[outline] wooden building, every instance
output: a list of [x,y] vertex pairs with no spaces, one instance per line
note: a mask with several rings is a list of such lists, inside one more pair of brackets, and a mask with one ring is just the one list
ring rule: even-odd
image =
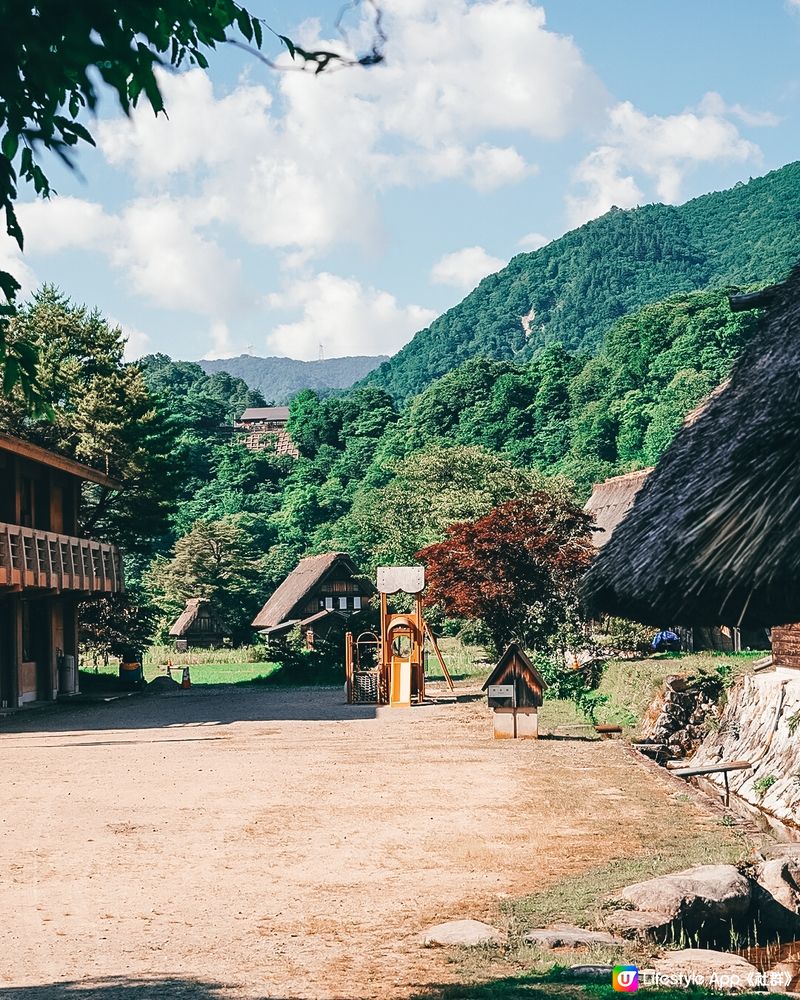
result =
[[78,651],[77,608],[80,599],[123,591],[122,557],[115,546],[79,537],[78,520],[81,481],[88,481],[113,490],[120,486],[100,472],[18,438],[0,432],[0,708],[16,708],[35,701],[48,701],[78,691],[77,659]]
[[[595,525],[592,541],[596,549],[601,550],[611,539],[613,534],[632,509],[639,493],[653,471],[652,467],[610,478],[595,485],[591,496],[583,508],[594,517]],[[767,648],[769,644],[766,630],[762,628],[741,629],[732,624],[687,626],[674,620],[666,622],[680,635],[682,647],[687,651],[702,650],[725,652],[738,652],[745,648],[758,649]],[[686,425],[693,423],[703,412],[704,402],[686,417]],[[658,568],[658,548],[651,552],[654,568]]]
[[584,508],[589,513],[593,515],[595,526],[592,537],[594,548],[602,548],[610,538],[613,532],[632,507],[637,494],[643,485],[652,468],[645,469],[613,477],[594,485],[592,493]]
[[489,706],[493,710],[494,735],[496,739],[519,738],[538,738],[538,709],[543,703],[543,693],[547,686],[542,675],[519,644],[513,642],[505,651],[483,686],[483,690],[487,691]]
[[343,627],[351,617],[360,613],[374,592],[372,585],[360,575],[358,568],[346,553],[333,552],[301,559],[298,565],[286,578],[268,600],[252,624],[268,638],[280,637],[296,626],[304,631],[308,645],[313,645],[314,638],[323,638],[333,631],[343,631]]
[[279,455],[287,455],[297,458],[299,453],[288,432],[289,408],[285,407],[259,407],[246,409],[234,424],[236,439],[251,451],[273,451]]
[[787,625],[776,626],[771,629],[772,658],[773,664],[776,668],[789,668],[795,670],[800,670],[800,624],[791,624]]
[[183,611],[170,628],[169,637],[175,640],[185,640],[189,646],[209,648],[222,645],[224,638],[231,638],[231,633],[221,616],[215,611],[210,601],[204,598],[192,598],[187,601]]

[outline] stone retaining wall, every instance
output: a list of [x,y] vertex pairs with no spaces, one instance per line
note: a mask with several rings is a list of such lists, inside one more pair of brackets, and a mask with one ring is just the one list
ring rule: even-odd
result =
[[[779,669],[773,672],[745,676],[731,688],[716,730],[708,734],[692,760],[693,765],[708,765],[719,761],[746,760],[753,765],[752,770],[731,772],[729,776],[730,789],[747,802],[786,823],[800,827],[800,671]],[[723,786],[723,776],[719,774],[708,777],[718,785]]]

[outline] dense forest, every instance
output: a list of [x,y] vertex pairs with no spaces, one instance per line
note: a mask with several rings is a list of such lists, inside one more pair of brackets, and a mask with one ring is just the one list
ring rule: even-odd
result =
[[596,351],[615,322],[633,310],[679,292],[781,279],[800,258],[800,163],[794,163],[726,191],[705,195],[678,207],[658,204],[627,211],[616,209],[536,251],[518,255],[501,271],[487,277],[458,305],[446,312],[365,380],[366,384],[383,387],[399,400],[406,400],[471,357],[524,361],[546,345],[559,344],[570,351]]
[[[674,209],[661,206],[610,214],[534,255],[520,256],[389,363],[403,383],[376,376],[342,393],[301,391],[291,400],[289,428],[300,457],[247,451],[230,427],[243,408],[264,405],[266,396],[233,375],[155,354],[126,365],[123,334],[97,313],[76,305],[54,287],[43,287],[11,322],[10,336],[37,347],[46,409],[33,415],[17,388],[0,413],[0,426],[105,469],[125,484],[121,492],[87,486],[83,515],[86,533],[118,543],[125,552],[127,595],[85,606],[84,635],[110,653],[124,640],[162,637],[189,597],[210,596],[239,640],[253,639],[249,625],[260,606],[302,555],[334,549],[348,550],[368,573],[381,563],[413,561],[418,551],[441,541],[454,523],[482,518],[501,504],[536,493],[583,503],[595,481],[656,462],[689,411],[723,380],[757,324],[759,312],[731,312],[723,278],[765,283],[789,266],[796,240],[791,182],[800,180],[798,164],[745,186]],[[539,331],[527,338],[517,320],[534,303]],[[545,280],[528,292],[541,268],[550,275],[550,313],[544,308]],[[725,236],[736,223],[743,231],[736,242]],[[403,403],[399,398],[418,385],[424,389]],[[457,324],[465,336],[447,340]],[[437,364],[448,369],[432,380]],[[634,308],[639,298],[658,300]]]
[[348,388],[386,361],[386,356],[366,356],[340,357],[315,361],[303,361],[282,357],[259,357],[248,355],[214,360],[202,360],[197,363],[206,374],[225,373],[241,380],[254,390],[260,392],[270,404],[284,405],[299,391],[309,388],[321,394]]
[[96,314],[74,305],[54,288],[45,288],[22,310],[13,327],[41,350],[43,385],[53,403],[53,414],[32,418],[19,400],[3,408],[2,425],[9,429],[103,467],[126,483],[121,493],[88,488],[84,516],[87,531],[124,547],[129,594],[120,602],[86,606],[87,625],[110,649],[121,634],[161,635],[189,596],[210,595],[241,639],[253,637],[247,626],[263,602],[301,555],[335,548],[350,551],[368,572],[381,562],[413,560],[418,549],[441,540],[452,523],[481,517],[501,503],[540,489],[583,502],[594,480],[656,461],[687,412],[723,379],[757,322],[756,312],[731,313],[724,289],[675,295],[618,320],[595,356],[552,343],[524,364],[476,357],[435,382],[403,408],[381,387],[365,386],[328,398],[305,389],[290,404],[290,431],[301,453],[298,459],[244,449],[231,434],[230,423],[243,408],[263,401],[239,379],[155,354],[133,365],[123,364],[123,335]]

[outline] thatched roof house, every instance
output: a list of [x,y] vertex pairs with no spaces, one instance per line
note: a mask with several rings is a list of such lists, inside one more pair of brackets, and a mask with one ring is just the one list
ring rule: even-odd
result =
[[191,646],[213,646],[220,645],[224,639],[232,635],[221,617],[214,609],[210,601],[204,598],[192,598],[187,601],[184,610],[169,629],[169,636],[174,639],[186,639]]
[[632,507],[636,496],[652,469],[648,468],[613,477],[594,485],[592,494],[583,509],[593,515],[596,527],[592,536],[593,545],[600,549],[610,538],[613,532]]
[[297,626],[306,629],[310,627],[319,630],[325,620],[334,617],[344,620],[361,611],[374,590],[369,582],[363,578],[349,555],[337,551],[301,559],[296,568],[288,575],[269,599],[251,624],[273,638]]
[[588,571],[584,591],[591,608],[648,622],[679,621],[692,625],[726,622],[749,625],[769,625],[800,621],[800,461],[800,269],[779,288],[761,322],[757,334],[735,366],[729,382],[686,422],[636,497],[634,505]]

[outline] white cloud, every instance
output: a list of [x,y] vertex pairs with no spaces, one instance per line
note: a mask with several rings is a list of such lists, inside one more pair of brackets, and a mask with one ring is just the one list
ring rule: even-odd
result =
[[452,286],[464,290],[469,290],[475,287],[481,279],[505,266],[507,261],[491,256],[482,246],[472,246],[442,256],[431,269],[431,280],[436,283]]
[[117,327],[121,330],[126,341],[124,352],[124,361],[129,362],[135,361],[152,350],[151,339],[148,334],[126,323],[120,321],[110,315],[107,319],[110,326]]
[[573,178],[581,191],[566,196],[571,225],[578,225],[607,211],[613,205],[625,209],[648,199],[640,184],[649,181],[657,198],[668,203],[676,203],[681,199],[683,179],[696,165],[718,161],[740,162],[760,159],[760,147],[741,136],[736,126],[724,116],[728,109],[688,110],[671,116],[645,115],[626,100],[610,109],[603,144],[591,152],[576,168]]
[[415,332],[429,324],[436,316],[436,312],[414,305],[404,307],[388,292],[364,286],[354,279],[322,272],[305,279],[294,280],[283,292],[270,294],[266,300],[272,309],[299,310],[302,314],[299,320],[278,325],[268,334],[266,344],[269,352],[308,360],[316,359],[321,344],[327,357],[383,353],[392,354],[407,342]]
[[117,226],[113,217],[108,215],[100,204],[73,197],[54,196],[50,199],[24,203],[17,208],[26,241],[26,251],[48,254],[58,253],[64,250],[98,248],[105,244],[110,244],[117,234]]
[[566,198],[570,225],[577,226],[608,211],[614,205],[620,208],[630,208],[642,202],[646,197],[631,173],[625,173],[623,169],[625,161],[623,151],[610,146],[602,146],[589,154],[574,171],[573,179],[583,190],[580,195],[570,194]]
[[123,273],[132,290],[154,304],[168,309],[183,310],[210,317],[221,317],[239,305],[244,297],[238,261],[229,259],[214,241],[202,235],[198,228],[210,214],[207,203],[161,196],[132,201],[119,215],[107,214],[99,204],[70,197],[57,197],[20,206],[20,219],[26,238],[26,246],[32,253],[51,254],[66,250],[93,251],[102,255]]
[[520,238],[517,245],[523,250],[534,251],[539,249],[551,242],[550,238],[538,232],[531,232]]
[[[719,93],[712,91],[705,94],[698,106],[698,110],[704,114],[719,117],[731,116],[738,119],[744,124],[751,127],[775,127],[780,124],[781,118],[772,112],[766,111],[753,111],[738,103],[730,105],[726,103]],[[800,7],[800,0],[796,0],[797,6]]]
[[212,349],[203,356],[205,360],[214,360],[222,358],[234,356],[237,352],[234,347],[228,325],[222,321],[217,321],[212,326],[210,333],[213,345]]
[[[389,187],[425,184],[441,178],[461,178],[481,192],[519,181],[535,170],[515,147],[489,142],[492,133],[513,131],[552,140],[590,122],[603,101],[603,88],[585,64],[573,40],[546,29],[544,9],[526,0],[390,0],[385,10],[390,41],[386,64],[370,72],[345,72],[316,78],[309,74],[287,73],[277,79],[280,100],[274,100],[266,87],[242,81],[228,96],[216,97],[208,77],[200,69],[176,75],[158,72],[170,118],[156,117],[145,106],[128,119],[100,123],[97,140],[110,163],[131,169],[144,189],[177,192],[191,178],[219,220],[234,226],[247,241],[292,252],[318,253],[346,239],[374,244],[382,231],[377,196]],[[338,43],[319,38],[316,20],[301,27],[306,45]],[[372,16],[364,4],[364,24]]]

